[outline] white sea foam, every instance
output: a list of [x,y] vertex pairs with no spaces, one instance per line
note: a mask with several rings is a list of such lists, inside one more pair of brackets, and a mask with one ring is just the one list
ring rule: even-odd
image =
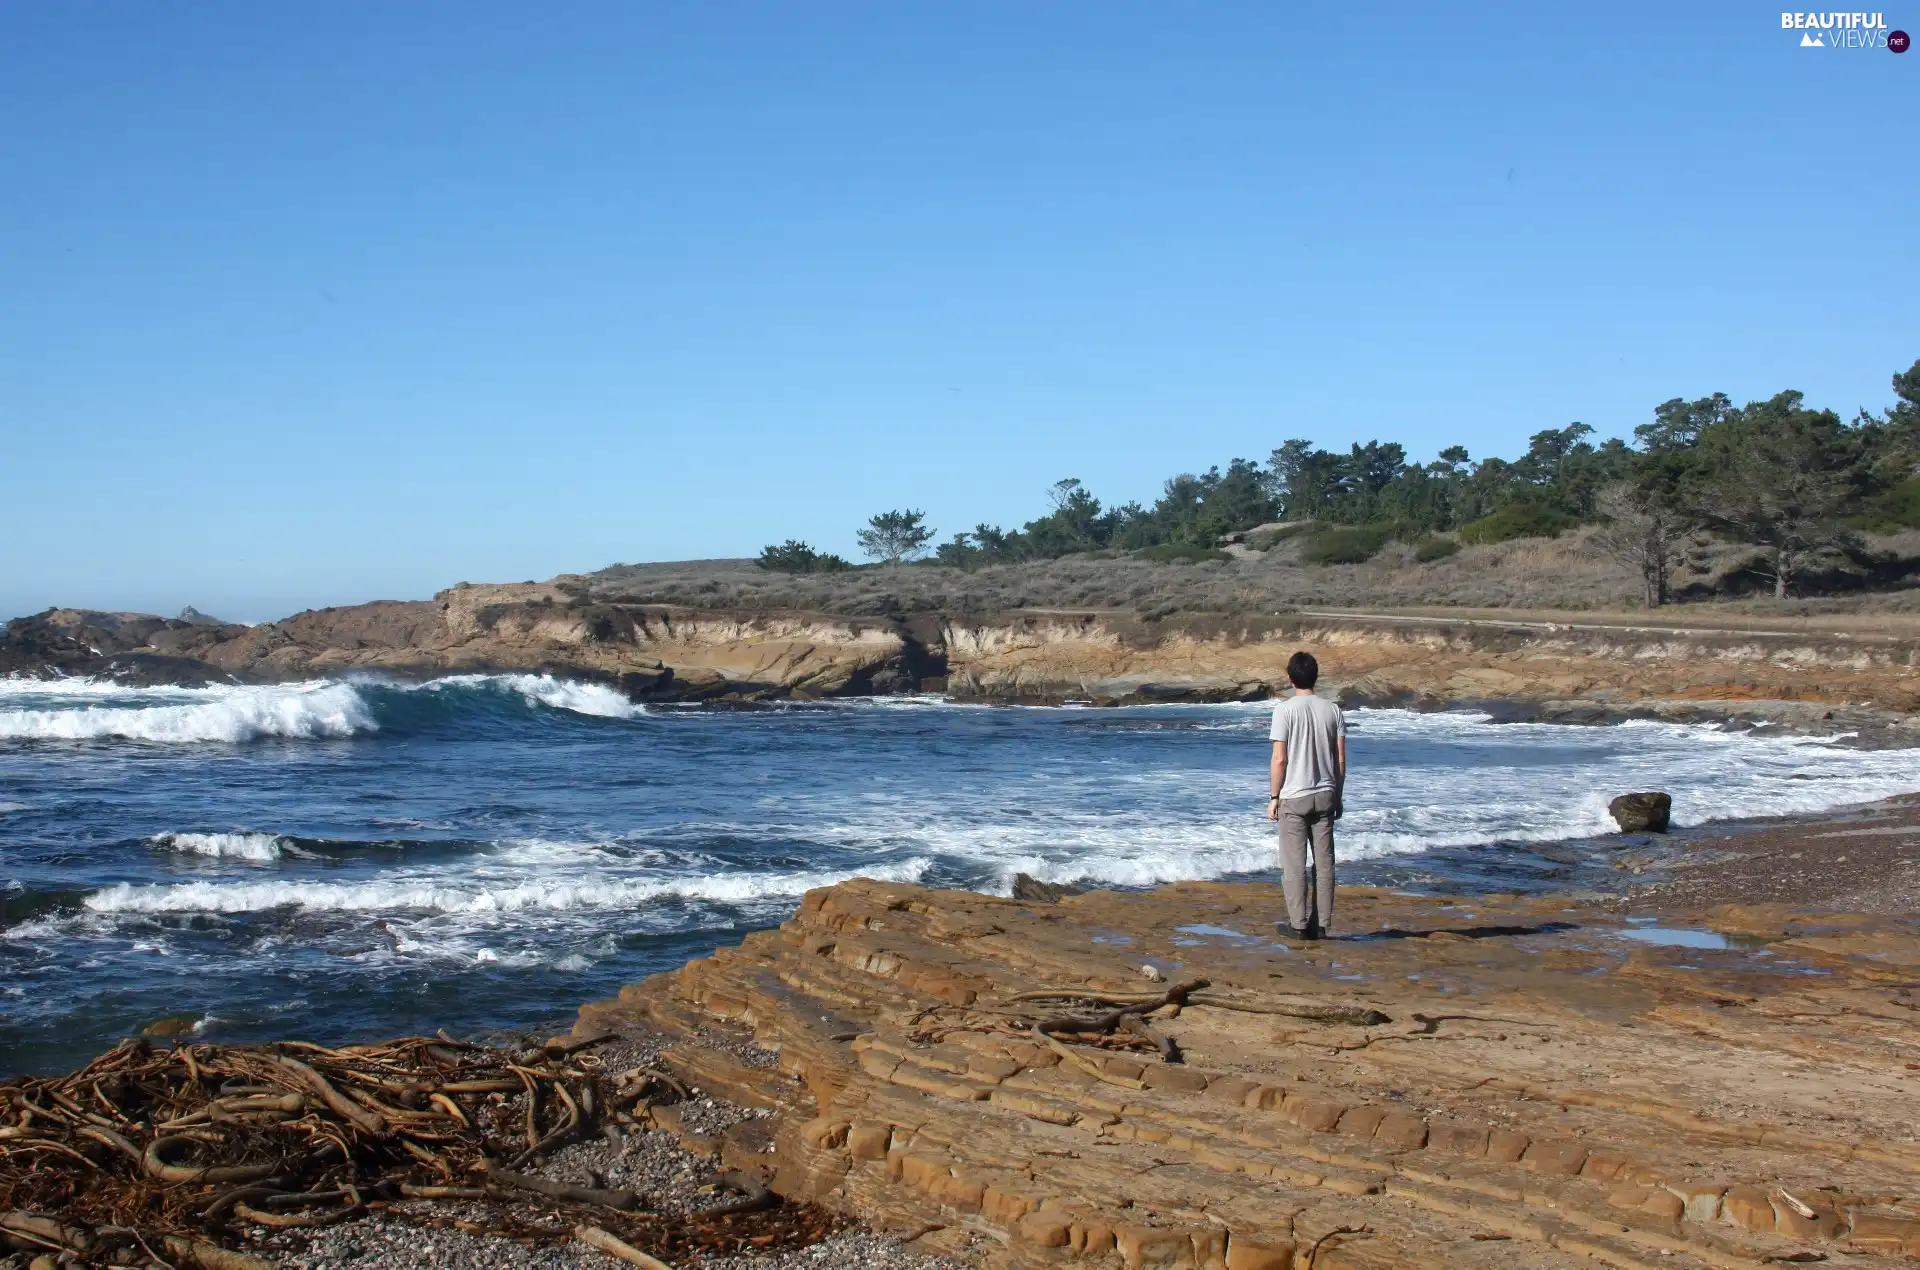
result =
[[625,719],[645,715],[645,708],[611,687],[600,684],[560,679],[548,674],[513,674],[491,675],[470,674],[444,677],[417,686],[415,690],[437,692],[449,689],[496,686],[518,694],[530,703],[590,716]]
[[224,690],[218,686],[210,689],[166,686],[137,687],[111,680],[81,677],[33,678],[17,675],[0,678],[0,701],[16,698],[68,698],[93,700],[115,697],[184,697]]
[[632,718],[645,714],[645,708],[618,691],[605,685],[558,680],[551,676],[514,675],[506,677],[506,684],[523,696],[550,707],[592,716],[612,718]]
[[[1611,796],[1638,788],[1672,791],[1676,824],[1820,811],[1920,788],[1920,751],[1853,751],[1821,738],[1754,736],[1701,726],[1659,723],[1635,724],[1629,744],[1618,729],[1492,723],[1485,715],[1422,715],[1401,711],[1354,711],[1350,716],[1355,767],[1338,836],[1342,860],[1353,861],[1507,842],[1547,842],[1613,833],[1606,805]],[[1137,768],[1096,766],[1011,777],[981,792],[796,795],[781,799],[783,824],[760,824],[760,831],[857,847],[883,841],[988,870],[1007,880],[1017,871],[1055,882],[1086,878],[1129,886],[1267,870],[1277,865],[1272,826],[1263,819],[1264,761],[1222,764],[1215,749],[1185,760],[1172,753]],[[1268,706],[1200,707],[1208,730],[1246,730],[1256,752]],[[1174,722],[1180,715],[1158,708],[1140,722]],[[1149,725],[1125,732],[1127,738],[1167,736]]]
[[169,833],[157,835],[151,840],[156,844],[178,852],[217,858],[237,859],[263,863],[281,860],[286,846],[285,838],[274,834],[244,833]]
[[32,809],[28,804],[9,802],[0,802],[0,814],[13,813]]
[[[897,880],[1008,879],[1018,871],[1056,882],[1087,878],[1126,886],[1270,870],[1276,865],[1272,826],[1264,820],[1264,707],[1200,707],[1129,714],[1098,754],[1062,763],[1037,735],[1037,762],[979,769],[947,768],[924,780],[805,781],[720,814],[727,802],[699,804],[699,815],[602,837],[592,830],[497,840],[488,850],[377,858],[373,875],[310,870],[291,860],[270,875],[237,867],[294,852],[277,835],[170,835],[165,845],[234,867],[223,876],[103,888],[85,899],[84,910],[37,920],[68,933],[149,927],[148,913],[299,911],[300,943],[341,936],[333,955],[354,958],[434,957],[471,964],[486,950],[504,967],[558,965],[594,930],[677,932],[717,916],[698,901],[740,906],[757,922],[776,919],[803,891],[859,874]],[[1358,710],[1351,715],[1355,769],[1339,834],[1343,861],[1504,842],[1546,841],[1611,833],[1606,799],[1632,789],[1670,789],[1678,823],[1832,808],[1920,788],[1920,751],[1851,751],[1827,741],[1655,723],[1624,729],[1497,724],[1470,716]],[[1176,739],[1184,724],[1203,724],[1216,735],[1200,747]],[[1246,730],[1248,744],[1220,743],[1219,730]],[[750,864],[760,851],[802,864]],[[370,947],[363,935],[373,925],[391,936]],[[542,676],[495,676],[495,687],[522,691],[509,681]]]
[[268,737],[303,738],[337,738],[378,730],[367,704],[352,685],[327,681],[294,684],[177,690],[168,696],[188,696],[188,703],[0,710],[0,740],[86,740],[114,738],[168,744],[251,741]]
[[790,897],[858,875],[910,882],[925,874],[929,861],[911,860],[862,871],[746,872],[680,878],[608,879],[590,876],[566,881],[532,881],[492,886],[454,879],[416,878],[344,883],[294,880],[252,883],[121,884],[89,894],[83,903],[91,912],[196,912],[241,913],[287,907],[330,912],[421,910],[458,914],[631,909],[671,897],[738,903]]

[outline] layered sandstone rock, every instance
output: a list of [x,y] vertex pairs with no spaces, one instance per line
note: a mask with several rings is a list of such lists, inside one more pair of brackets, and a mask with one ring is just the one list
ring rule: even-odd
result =
[[[1916,923],[1728,908],[1707,920],[1735,937],[1724,950],[1697,934],[1647,938],[1615,915],[1553,898],[1420,899],[1360,888],[1341,892],[1343,940],[1287,947],[1273,941],[1274,887],[1187,883],[1144,893],[1099,892],[1044,904],[862,881],[812,893],[788,924],[582,1010],[577,1036],[644,1024],[680,1037],[667,1060],[699,1088],[777,1111],[772,1155],[754,1138],[719,1144],[730,1164],[767,1169],[779,1193],[818,1200],[998,1266],[1264,1270],[1404,1266],[1754,1266],[1764,1261],[1920,1255],[1920,1102],[1913,980],[1920,942]],[[1210,979],[1195,1005],[1152,1020],[1185,1054],[1175,1065],[1140,1038],[1127,1049],[1049,1045],[1031,1025],[1064,1004],[1017,999],[1038,988],[1114,993],[1152,992],[1143,963],[1172,980]],[[1309,1021],[1328,1004],[1371,1007],[1390,1021],[1369,1026]],[[740,1066],[721,1033],[778,1050],[774,1070]]]
[[[912,691],[926,683],[941,684],[942,662],[925,652],[913,621],[791,613],[728,613],[657,606],[585,603],[563,587],[533,584],[453,587],[431,601],[385,602],[305,612],[279,622],[250,627],[191,628],[191,643],[177,638],[186,623],[60,610],[13,621],[0,651],[0,673],[99,675],[139,682],[282,681],[364,671],[416,678],[450,673],[520,671],[579,677],[615,684],[637,699],[708,700],[786,699]],[[151,643],[121,631],[154,632]]]
[[280,680],[363,670],[411,676],[490,670],[548,672],[607,681],[642,699],[749,700],[932,690],[984,702],[1112,704],[1260,699],[1286,690],[1285,661],[1302,647],[1320,657],[1324,686],[1347,703],[1433,707],[1518,703],[1529,717],[1595,722],[1627,716],[1762,719],[1794,727],[1912,736],[1920,703],[1920,623],[1887,617],[1871,628],[1785,619],[1755,630],[1730,624],[1725,615],[1686,613],[1667,623],[1619,618],[1574,622],[1510,615],[1301,613],[1239,616],[1189,615],[1153,622],[1131,613],[1046,611],[855,617],[821,613],[708,609],[594,600],[582,579],[562,577],[549,583],[452,587],[430,601],[384,602],[314,611],[251,628],[62,609],[13,621],[0,643],[0,673],[106,674],[145,680]]
[[1591,622],[1434,614],[1345,614],[1326,612],[1228,620],[1206,616],[1152,624],[1124,614],[1013,614],[948,621],[944,641],[953,693],[990,700],[1089,700],[1104,703],[1166,699],[1223,700],[1265,697],[1286,689],[1285,662],[1302,647],[1319,658],[1323,679],[1349,703],[1433,707],[1502,700],[1536,702],[1546,716],[1579,719],[1634,712],[1689,717],[1722,712],[1805,720],[1832,710],[1862,708],[1904,714],[1920,708],[1920,641],[1901,631],[1852,631],[1786,623],[1775,629],[1722,628],[1636,621]]

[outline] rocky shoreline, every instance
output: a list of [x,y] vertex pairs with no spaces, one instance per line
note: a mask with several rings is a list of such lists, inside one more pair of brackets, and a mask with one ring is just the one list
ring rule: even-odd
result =
[[[815,893],[789,925],[583,1010],[579,1032],[642,1017],[670,1029],[726,1023],[749,1029],[805,1087],[779,1089],[775,1188],[882,1221],[944,1225],[995,1266],[1249,1267],[1447,1265],[1727,1266],[1920,1252],[1920,1097],[1912,978],[1920,946],[1911,898],[1920,882],[1920,809],[1907,799],[1718,838],[1629,846],[1642,881],[1612,897],[1410,896],[1364,888],[1343,890],[1340,940],[1287,946],[1271,938],[1274,887],[1197,883],[1031,904],[861,882]],[[1096,1030],[1097,1004],[1142,1003],[1202,978],[1207,983],[1154,1013],[1146,1038]],[[1805,857],[1830,841],[1840,846],[1824,875],[1854,886],[1805,886]],[[754,1082],[714,1059],[710,1078]],[[1184,1062],[1166,1063],[1150,1041],[1172,1042]]]
[[1920,740],[1920,617],[1757,619],[1698,611],[1663,622],[1644,615],[1469,614],[1314,611],[1228,618],[1194,614],[1153,621],[1131,612],[1052,610],[853,617],[809,612],[731,612],[594,599],[578,579],[550,583],[456,587],[428,601],[379,603],[311,612],[260,627],[64,609],[13,620],[0,635],[0,676],[97,676],[133,685],[283,682],[363,673],[414,681],[454,673],[536,673],[606,684],[639,701],[735,706],[893,693],[934,693],[970,703],[1110,705],[1257,700],[1285,692],[1284,660],[1300,647],[1317,654],[1325,683],[1343,703],[1428,710],[1484,709],[1501,719],[1595,724],[1649,718],[1857,736],[1860,744],[1905,745]]
[[[809,894],[793,921],[580,1010],[576,1039],[619,1035],[603,1062],[672,1072],[692,1093],[613,1133],[557,1149],[532,1170],[557,1182],[637,1190],[654,1211],[688,1213],[727,1199],[710,1190],[720,1169],[756,1171],[786,1203],[838,1213],[810,1239],[749,1256],[696,1259],[718,1269],[1127,1266],[1127,1270],[1280,1270],[1402,1266],[1718,1266],[1920,1253],[1920,1044],[1912,1039],[1920,1007],[1920,795],[1717,835],[1623,835],[1617,894],[1422,896],[1343,887],[1335,940],[1289,945],[1272,937],[1277,888],[1257,883],[1196,883],[1020,901],[860,880]],[[247,1251],[287,1270],[605,1267],[621,1264],[564,1237],[493,1237],[500,1210],[395,1201],[358,1220],[311,1230],[240,1230]],[[564,1231],[567,1218],[537,1202],[521,1205],[523,1229]]]

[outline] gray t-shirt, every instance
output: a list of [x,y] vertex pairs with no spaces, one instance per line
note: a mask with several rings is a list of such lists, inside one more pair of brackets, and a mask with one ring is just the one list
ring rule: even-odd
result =
[[1338,743],[1345,735],[1344,719],[1339,706],[1317,695],[1300,693],[1281,701],[1274,710],[1270,740],[1287,743],[1287,761],[1281,797],[1287,799],[1336,790],[1338,786]]

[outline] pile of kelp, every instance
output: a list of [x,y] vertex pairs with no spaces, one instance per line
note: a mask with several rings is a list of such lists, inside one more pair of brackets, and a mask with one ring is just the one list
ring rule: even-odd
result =
[[250,1046],[122,1044],[75,1074],[0,1084],[0,1247],[94,1264],[201,1267],[228,1270],[267,1264],[232,1247],[253,1235],[327,1225],[380,1211],[417,1216],[426,1200],[467,1205],[461,1227],[540,1243],[576,1238],[639,1264],[810,1243],[832,1231],[836,1219],[816,1209],[781,1204],[751,1175],[723,1173],[718,1182],[741,1196],[692,1216],[649,1213],[643,1194],[570,1185],[522,1171],[568,1143],[646,1123],[648,1107],[687,1095],[672,1073],[645,1067],[610,1074],[590,1051],[608,1038],[507,1050],[458,1042],[444,1035],[333,1049],[297,1042]]

